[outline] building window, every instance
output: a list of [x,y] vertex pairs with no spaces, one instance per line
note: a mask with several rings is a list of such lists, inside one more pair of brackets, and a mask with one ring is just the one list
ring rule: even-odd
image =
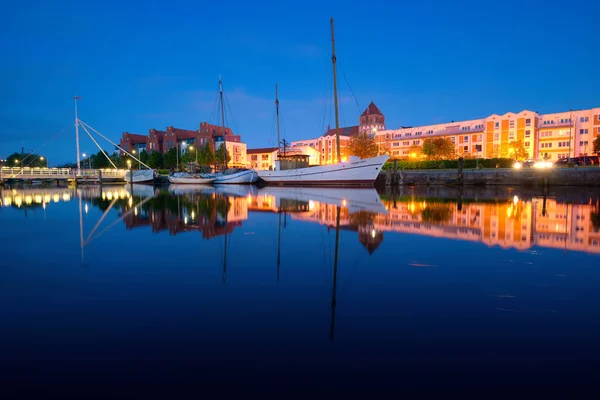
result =
[[468,152],[468,146],[464,146],[463,149],[464,152]]
[[498,128],[499,126],[499,122],[495,122],[495,128]]
[[587,117],[582,117],[580,118],[580,122],[587,122],[589,121],[589,117],[585,116]]
[[524,142],[524,146],[528,147],[529,145],[530,147],[530,143],[531,142],[528,141]]
[[512,141],[513,141],[515,136],[514,132],[510,132],[509,135],[509,140]]
[[468,142],[468,137],[469,136],[465,135],[463,140],[466,142]]
[[495,133],[494,136],[494,140],[499,140],[499,133]]
[[514,128],[515,124],[515,122],[511,120],[510,123],[510,128]]
[[580,146],[586,146],[588,145],[588,141],[580,141]]
[[531,132],[530,130],[526,130],[525,133],[525,137],[528,138],[531,136]]
[[580,134],[588,134],[588,129],[580,129]]
[[263,161],[269,160],[269,155],[265,154],[263,154],[261,160],[262,158],[262,162]]
[[526,119],[525,124],[527,127],[531,126],[531,119]]

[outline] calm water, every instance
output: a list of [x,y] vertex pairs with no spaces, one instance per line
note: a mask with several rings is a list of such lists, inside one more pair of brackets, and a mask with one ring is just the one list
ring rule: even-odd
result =
[[32,390],[137,393],[182,393],[208,390],[316,388],[350,389],[501,387],[571,387],[579,389],[596,385],[600,361],[600,210],[598,193],[563,189],[545,194],[531,190],[413,189],[378,194],[372,189],[297,189],[174,185],[160,190],[142,185],[80,188],[3,188],[1,193],[0,238],[2,244],[0,292],[0,394]]

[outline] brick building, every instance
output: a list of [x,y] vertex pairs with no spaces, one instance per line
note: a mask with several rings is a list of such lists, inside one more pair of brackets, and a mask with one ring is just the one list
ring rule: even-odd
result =
[[236,165],[245,166],[245,144],[241,142],[241,136],[233,133],[231,129],[226,127],[224,130],[221,126],[212,125],[206,122],[201,122],[198,130],[189,130],[177,128],[169,126],[164,130],[150,129],[148,135],[133,134],[128,132],[123,132],[120,142],[120,147],[129,152],[135,149],[138,153],[142,151],[152,152],[156,151],[164,153],[177,146],[182,154],[188,146],[193,145],[200,149],[209,143],[213,149],[218,148],[225,138],[226,146],[232,158],[232,163]]

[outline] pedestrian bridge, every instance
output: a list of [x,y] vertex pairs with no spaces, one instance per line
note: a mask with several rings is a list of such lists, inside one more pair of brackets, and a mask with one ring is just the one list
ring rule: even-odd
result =
[[0,181],[11,180],[66,180],[79,181],[94,180],[99,181],[103,180],[118,181],[124,181],[126,169],[80,169],[62,168],[14,167],[2,167],[0,170]]

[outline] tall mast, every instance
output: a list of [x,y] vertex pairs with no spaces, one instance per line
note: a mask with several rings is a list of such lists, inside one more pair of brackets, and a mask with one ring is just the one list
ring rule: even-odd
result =
[[78,117],[77,105],[77,101],[82,97],[76,96],[74,96],[75,114],[75,122],[76,138],[77,164],[78,173],[79,175],[80,167],[80,157],[79,138],[78,128],[79,124]]
[[223,141],[224,151],[224,159],[225,169],[229,168],[228,167],[228,161],[226,145],[226,140],[225,135],[226,137],[225,128],[225,117],[224,110],[223,93],[223,89],[221,76],[219,76],[220,99],[221,106],[222,126]]
[[332,50],[333,77],[334,100],[335,108],[336,135],[336,140],[337,162],[340,163],[341,161],[340,147],[339,128],[338,100],[337,93],[337,85],[336,62],[335,46],[334,31],[334,22],[332,17],[330,20],[331,28]]
[[276,112],[277,132],[277,153],[279,159],[279,157],[280,139],[280,133],[279,114],[279,109],[278,90],[278,85],[276,82],[276,98],[275,102],[276,106]]

